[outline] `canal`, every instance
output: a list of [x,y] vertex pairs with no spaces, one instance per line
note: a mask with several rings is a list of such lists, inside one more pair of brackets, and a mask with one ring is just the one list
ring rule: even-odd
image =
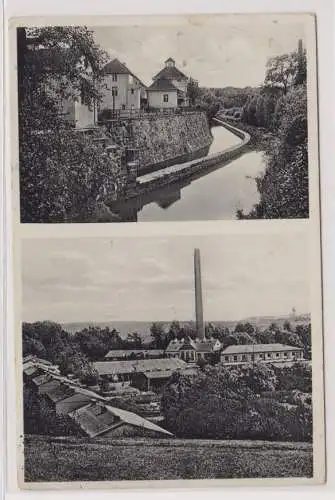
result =
[[[174,186],[163,189],[156,193],[152,201],[140,208],[137,212],[137,221],[166,221],[236,219],[236,210],[240,209],[248,213],[259,200],[255,178],[265,170],[265,164],[262,151],[250,151],[228,164],[224,165],[196,180],[185,186]],[[208,154],[217,153],[240,142],[239,138],[223,127],[214,127],[212,130],[214,139]]]

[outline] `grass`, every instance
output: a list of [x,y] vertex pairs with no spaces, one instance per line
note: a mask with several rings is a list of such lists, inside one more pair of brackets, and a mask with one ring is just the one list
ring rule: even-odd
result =
[[90,440],[86,438],[52,438],[44,436],[27,436],[25,440],[25,482],[140,480],[258,478],[312,477],[312,445],[308,443],[289,443],[250,441],[230,441],[166,439],[162,440],[144,439]]

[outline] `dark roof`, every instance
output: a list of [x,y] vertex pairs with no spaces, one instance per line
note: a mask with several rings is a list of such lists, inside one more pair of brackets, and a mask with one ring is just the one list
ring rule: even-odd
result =
[[[174,372],[173,370],[161,370],[159,371],[146,372],[142,374],[146,377],[146,378],[150,380],[161,379],[167,379],[171,377]],[[197,368],[189,366],[180,370],[179,370],[182,375],[195,375],[199,372],[197,372]]]
[[153,80],[155,80],[163,78],[169,80],[178,80],[176,81],[188,79],[188,77],[182,72],[177,68],[174,66],[170,66],[172,67],[165,67],[161,70],[155,75],[154,74]]
[[134,413],[107,405],[95,404],[90,404],[72,412],[69,414],[75,421],[91,438],[103,434],[113,428],[125,423],[138,427],[172,436],[172,434],[166,430],[147,420]]
[[109,412],[106,407],[100,404],[90,403],[70,413],[69,415],[82,429],[89,437],[94,437],[107,431],[119,423],[119,418]]
[[290,351],[303,350],[298,347],[280,344],[259,344],[237,345],[231,345],[226,348],[222,353],[223,355],[228,354],[253,353],[268,352]]
[[121,409],[109,406],[106,406],[107,410],[115,416],[120,418],[124,422],[134,426],[138,427],[168,435],[173,437],[173,434],[159,426],[134,413]]
[[124,349],[120,349],[118,350],[111,350],[105,355],[105,359],[106,358],[117,356],[123,357],[124,356],[130,356],[131,354],[135,354],[135,355],[139,354],[150,355],[162,355],[164,354],[164,350],[154,349],[127,349],[129,350]]
[[178,89],[167,79],[163,78],[159,78],[154,81],[147,89],[147,91],[174,91],[178,92]]
[[37,386],[40,386],[45,384],[54,380],[50,374],[46,373],[43,373],[32,379],[33,383]]
[[133,73],[129,70],[125,64],[120,62],[117,58],[115,58],[104,66],[103,71],[104,75],[115,74],[128,74],[132,76],[144,87],[146,87],[142,81]]
[[46,391],[46,394],[52,402],[56,403],[72,396],[76,393],[74,389],[73,388],[63,384],[60,384],[56,387]]
[[160,359],[145,359],[121,361],[105,361],[93,363],[94,368],[98,371],[99,375],[107,375],[127,373],[143,373],[158,370],[170,370],[175,371],[186,367],[186,363],[182,360],[174,358],[164,358]]

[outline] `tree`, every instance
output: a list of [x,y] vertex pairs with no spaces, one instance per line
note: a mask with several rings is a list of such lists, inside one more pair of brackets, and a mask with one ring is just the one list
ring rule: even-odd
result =
[[187,85],[187,97],[189,98],[190,102],[191,105],[194,106],[197,99],[200,95],[201,93],[198,82],[192,78],[189,78]]
[[[47,27],[28,30],[24,28],[18,29],[18,85],[21,218],[24,222],[57,222],[94,220],[98,200],[120,188],[120,166],[117,160],[110,159],[100,147],[87,138],[70,133],[68,122],[62,114],[62,103],[67,100],[78,100],[90,107],[100,99],[100,80],[103,74],[102,69],[107,56],[94,41],[92,33],[84,27],[70,27]],[[35,46],[34,51],[28,47],[32,42]]]
[[150,328],[150,330],[151,336],[153,340],[153,344],[156,349],[163,349],[165,346],[165,342],[166,336],[165,332],[164,327],[162,324],[158,323],[153,323]]
[[298,70],[298,56],[297,52],[294,52],[290,54],[283,54],[269,59],[267,63],[267,69],[265,79],[265,86],[275,87],[279,88],[283,90],[285,96],[289,88],[295,81]]

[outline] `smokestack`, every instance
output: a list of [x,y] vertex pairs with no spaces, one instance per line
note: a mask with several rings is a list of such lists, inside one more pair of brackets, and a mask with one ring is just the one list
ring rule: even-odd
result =
[[302,39],[299,39],[298,44],[298,52],[299,56],[302,56],[303,52],[303,44]]
[[205,340],[205,332],[203,318],[203,310],[202,293],[201,274],[200,253],[200,249],[194,249],[194,266],[195,300],[196,324],[196,330],[197,338],[201,340]]

